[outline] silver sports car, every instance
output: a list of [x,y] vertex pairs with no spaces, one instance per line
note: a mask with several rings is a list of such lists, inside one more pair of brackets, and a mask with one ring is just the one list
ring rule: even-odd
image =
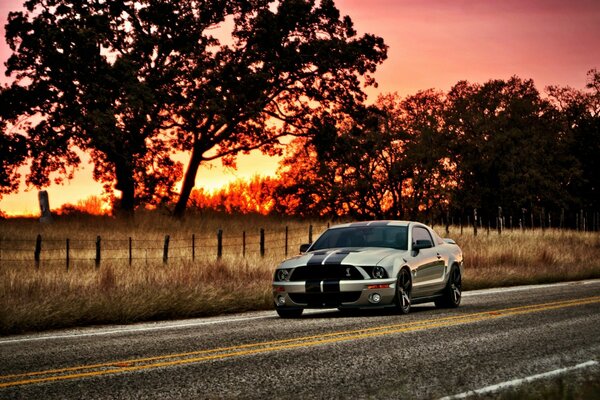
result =
[[276,310],[281,317],[299,317],[305,308],[365,308],[394,307],[402,314],[408,313],[412,304],[418,303],[433,302],[439,307],[458,307],[461,301],[461,279],[463,271],[463,254],[458,245],[451,239],[443,239],[427,226],[418,222],[400,221],[374,221],[350,223],[334,226],[322,233],[314,243],[300,246],[300,255],[284,261],[276,269],[272,286]]

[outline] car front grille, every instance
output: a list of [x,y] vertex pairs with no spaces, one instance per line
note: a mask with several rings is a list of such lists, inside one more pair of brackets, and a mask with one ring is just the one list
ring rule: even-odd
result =
[[361,291],[353,291],[351,292],[311,293],[289,293],[289,296],[294,303],[306,305],[314,307],[324,307],[322,306],[336,307],[344,303],[355,302],[361,297]]
[[361,280],[365,278],[356,267],[349,265],[320,265],[316,266],[301,266],[294,269],[290,277],[290,281],[322,280]]

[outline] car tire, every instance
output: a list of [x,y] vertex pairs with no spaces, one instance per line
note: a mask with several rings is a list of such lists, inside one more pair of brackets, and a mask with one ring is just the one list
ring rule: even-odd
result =
[[355,308],[347,308],[339,307],[338,309],[341,314],[345,316],[351,316],[355,315],[359,313],[359,309]]
[[303,312],[303,308],[277,308],[276,310],[278,314],[281,318],[297,318],[301,316]]
[[435,305],[440,308],[456,308],[460,305],[462,296],[462,279],[460,269],[457,265],[453,265],[451,270],[449,279],[443,293],[442,297],[441,297],[435,301]]
[[395,305],[397,310],[400,314],[407,314],[410,312],[411,304],[411,291],[412,287],[411,274],[408,269],[403,268],[398,275],[396,287]]

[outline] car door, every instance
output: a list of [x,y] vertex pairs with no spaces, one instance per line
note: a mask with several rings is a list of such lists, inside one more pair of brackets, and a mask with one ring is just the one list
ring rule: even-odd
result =
[[[411,249],[410,253],[412,257],[413,287],[412,296],[417,297],[429,296],[438,292],[443,284],[445,262],[438,249],[429,231],[424,226],[413,226],[411,234]],[[432,247],[413,250],[420,240],[420,243],[429,242]]]

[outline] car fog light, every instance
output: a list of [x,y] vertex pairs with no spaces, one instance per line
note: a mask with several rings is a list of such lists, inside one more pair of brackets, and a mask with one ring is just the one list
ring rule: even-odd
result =
[[277,304],[280,305],[285,305],[285,297],[280,295],[277,298]]
[[381,295],[378,293],[374,293],[369,295],[369,301],[372,303],[376,304],[380,302],[381,300]]

